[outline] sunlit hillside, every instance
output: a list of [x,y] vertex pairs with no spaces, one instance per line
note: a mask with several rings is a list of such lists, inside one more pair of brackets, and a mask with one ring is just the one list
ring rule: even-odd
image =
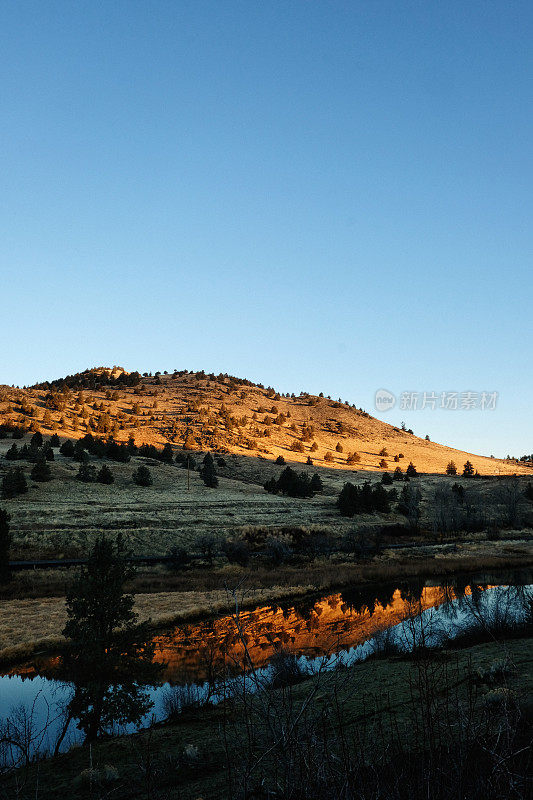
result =
[[[337,468],[378,471],[406,467],[411,460],[419,472],[444,473],[449,462],[453,460],[460,472],[467,458],[481,475],[532,473],[531,464],[478,456],[429,441],[410,432],[375,419],[362,409],[343,401],[303,393],[297,396],[279,394],[275,389],[230,376],[183,371],[166,374],[144,375],[129,373],[118,367],[101,368],[23,389],[5,386],[0,388],[0,424],[75,439],[87,434],[124,441],[133,436],[136,444],[151,444],[161,447],[169,441],[176,449],[209,450],[274,459],[281,455],[288,461],[305,463],[310,457],[315,465]],[[487,430],[487,447],[490,442],[490,430]]]

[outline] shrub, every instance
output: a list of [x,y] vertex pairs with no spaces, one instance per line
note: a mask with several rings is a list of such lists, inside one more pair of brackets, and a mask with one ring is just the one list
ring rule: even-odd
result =
[[280,455],[276,458],[275,462],[276,464],[281,465],[285,465],[286,462],[283,456],[281,455]]
[[362,487],[358,487],[348,481],[339,494],[337,501],[337,505],[341,514],[350,517],[360,513],[371,513],[375,512],[384,513],[389,513],[390,509],[390,502],[388,493],[381,484],[376,484],[372,487],[368,482],[365,482]]
[[224,541],[221,548],[230,563],[237,564],[243,567],[248,565],[250,557],[250,552],[246,543],[240,540],[229,540]]
[[300,660],[294,653],[290,653],[280,649],[271,659],[269,665],[269,675],[268,684],[271,689],[277,689],[293,685],[306,679],[309,677],[309,670],[301,664]]
[[291,444],[290,449],[294,452],[304,452],[305,448],[302,442],[298,440],[294,440]]
[[312,466],[313,465],[313,461],[311,457],[309,456],[308,456],[306,461],[306,465]]
[[384,472],[381,480],[384,485],[390,485],[394,482],[391,476],[388,472]]
[[67,439],[59,448],[60,453],[66,457],[73,458],[75,451],[74,445],[71,441]]
[[31,476],[32,480],[39,482],[46,482],[51,480],[52,478],[50,467],[44,455],[45,454],[40,453],[38,457],[33,468],[32,467]]
[[284,563],[290,559],[292,552],[287,543],[278,538],[273,536],[269,536],[266,541],[265,546],[267,558],[273,566],[278,566]]
[[451,476],[455,476],[457,473],[457,468],[454,462],[450,461],[447,466],[446,469],[446,474]]
[[318,444],[314,441],[311,446],[310,451],[314,453],[315,452],[318,450]]
[[21,467],[16,467],[9,470],[4,476],[2,482],[2,499],[10,499],[27,492],[27,482],[23,471]]
[[106,464],[103,464],[97,475],[96,480],[100,483],[109,485],[114,483],[114,475]]
[[387,457],[389,455],[387,449],[384,447],[380,450],[379,455],[383,457]]
[[88,483],[91,482],[95,482],[96,478],[96,469],[94,465],[91,465],[85,462],[80,464],[78,472],[76,476],[77,480]]
[[187,710],[195,709],[200,707],[202,703],[202,698],[200,690],[198,686],[192,684],[183,686],[179,685],[165,687],[162,697],[162,701],[163,709],[168,720],[172,720],[179,716],[179,714]]
[[168,563],[171,570],[180,571],[186,567],[191,562],[191,557],[187,550],[183,547],[173,546],[168,553],[169,562]]
[[313,493],[311,486],[311,482],[308,475],[304,472],[298,473],[290,467],[287,467],[281,474],[277,482],[277,491],[292,497],[310,497]]
[[213,560],[216,550],[216,545],[217,541],[214,535],[210,534],[203,534],[197,541],[198,548],[203,557],[211,564]]
[[43,437],[41,433],[39,432],[35,432],[31,438],[30,443],[30,447],[35,448],[41,448],[43,445]]
[[379,468],[383,469],[387,469],[388,468],[388,464],[386,460],[385,459],[381,459],[379,463]]
[[146,487],[153,485],[153,481],[151,473],[148,467],[143,465],[138,467],[138,469],[133,472],[132,477],[134,483],[139,486]]
[[324,456],[324,461],[329,462],[333,462],[334,458],[332,453],[329,451],[327,451]]
[[360,462],[361,458],[359,453],[358,452],[354,452],[350,454],[349,453],[347,460],[347,464],[349,465],[353,465]]
[[393,475],[393,479],[396,481],[403,481],[403,475],[401,467],[399,467],[399,466],[395,468]]
[[316,472],[311,479],[311,489],[314,493],[318,493],[323,491],[323,484],[321,478]]
[[341,443],[339,442],[337,442],[336,447],[336,452],[341,453],[343,452],[343,447]]
[[19,457],[19,451],[18,447],[16,443],[13,443],[11,447],[6,451],[5,458],[8,460],[17,460]]

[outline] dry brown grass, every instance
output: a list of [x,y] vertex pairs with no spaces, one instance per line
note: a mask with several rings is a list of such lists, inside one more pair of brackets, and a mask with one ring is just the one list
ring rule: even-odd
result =
[[[206,376],[189,374],[180,376],[162,375],[160,379],[142,378],[142,395],[135,395],[133,389],[118,389],[118,399],[110,399],[104,390],[84,390],[84,405],[96,419],[102,413],[93,409],[94,404],[102,404],[112,421],[122,414],[128,417],[117,437],[124,441],[133,433],[137,442],[161,446],[169,440],[178,447],[183,444],[186,427],[190,427],[199,447],[206,449],[223,446],[230,452],[245,455],[260,455],[271,460],[282,454],[290,462],[305,462],[309,453],[318,466],[327,466],[323,456],[329,451],[335,456],[331,469],[347,469],[346,461],[349,452],[357,451],[362,456],[358,469],[379,472],[380,450],[385,447],[390,455],[386,459],[392,469],[394,455],[401,453],[406,457],[399,463],[405,468],[411,459],[422,473],[443,473],[450,459],[460,468],[468,458],[481,474],[533,473],[531,466],[475,455],[420,438],[374,418],[345,403],[309,395],[294,397],[273,397],[258,386],[232,385],[228,379],[209,380]],[[6,400],[0,404],[0,419],[20,422],[23,418],[14,402],[23,397],[36,408],[41,427],[47,390],[15,390],[5,386]],[[78,393],[74,393],[63,413],[52,411],[52,423],[43,432],[73,438],[82,436],[89,430],[73,404]],[[312,440],[304,442],[304,452],[296,453],[290,449],[295,440],[302,438],[302,425],[314,427]],[[265,424],[265,416],[271,421],[281,412],[287,419],[282,425]],[[231,427],[226,426],[223,419],[223,408],[235,420]],[[318,451],[310,453],[311,442],[316,440]],[[336,442],[342,442],[343,453],[336,453]],[[139,405],[139,413],[133,413],[134,404]],[[60,417],[65,419],[64,427],[59,426]],[[262,435],[267,428],[271,436]],[[74,419],[79,426],[73,430]]]
[[[385,522],[406,522],[398,513],[381,518],[363,516],[353,520],[341,517],[336,507],[336,498],[343,484],[348,480],[359,482],[369,477],[367,472],[318,468],[324,484],[324,492],[310,499],[289,498],[268,494],[262,485],[266,478],[280,473],[283,467],[247,456],[227,456],[226,477],[221,475],[218,490],[207,489],[196,472],[191,473],[191,489],[187,489],[186,471],[176,466],[159,465],[152,467],[154,486],[143,488],[132,483],[131,475],[142,459],[136,458],[128,464],[109,464],[115,476],[115,484],[107,486],[76,481],[78,465],[60,455],[52,464],[53,480],[45,484],[31,485],[28,493],[4,503],[12,517],[13,546],[12,557],[26,559],[74,557],[86,554],[91,548],[98,533],[121,531],[129,548],[137,555],[165,555],[173,545],[195,551],[198,537],[208,532],[221,540],[229,535],[241,535],[247,530],[261,528],[275,533],[286,527],[298,527],[311,532],[320,529],[338,538],[355,525],[379,525]],[[431,499],[438,485],[449,486],[457,480],[479,496],[477,503],[488,507],[499,483],[495,479],[475,480],[423,474],[417,481],[423,494],[422,525],[431,529]],[[11,440],[0,441],[0,453]],[[526,511],[533,523],[533,512]],[[23,464],[28,472],[31,466]]]

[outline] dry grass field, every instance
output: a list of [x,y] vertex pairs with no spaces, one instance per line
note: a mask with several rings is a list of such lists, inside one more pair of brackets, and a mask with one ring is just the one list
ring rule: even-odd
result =
[[[128,464],[108,462],[115,477],[115,484],[84,483],[76,479],[79,464],[56,451],[55,461],[51,462],[52,480],[44,483],[29,483],[28,493],[3,503],[12,516],[11,525],[14,538],[12,558],[57,558],[82,556],[87,553],[99,532],[122,532],[127,545],[135,555],[166,555],[172,546],[194,549],[199,536],[208,532],[221,541],[228,536],[240,536],[247,530],[259,527],[278,534],[284,528],[300,528],[307,532],[322,531],[336,538],[341,537],[355,525],[371,526],[405,522],[405,518],[395,512],[381,518],[361,514],[355,521],[341,516],[336,506],[337,495],[346,481],[361,483],[365,480],[378,481],[382,475],[370,475],[363,470],[314,466],[304,468],[310,473],[319,472],[325,490],[312,498],[302,499],[269,494],[263,488],[264,481],[271,476],[278,476],[285,467],[245,455],[225,455],[226,466],[219,469],[219,485],[217,489],[206,488],[197,471],[191,471],[189,490],[186,470],[176,465],[166,465],[135,456]],[[476,480],[429,474],[415,479],[422,493],[422,526],[431,529],[432,499],[438,486],[451,486],[455,481],[463,485],[480,506],[498,501],[498,490],[506,478]],[[154,485],[140,488],[132,482],[132,473],[141,464],[149,463]],[[4,456],[12,440],[1,440],[0,457]],[[13,464],[0,458],[0,475]],[[17,461],[29,476],[32,464]],[[529,520],[532,512],[524,505],[524,513]],[[500,507],[499,514],[505,516],[505,509]],[[527,478],[520,479],[525,488]]]

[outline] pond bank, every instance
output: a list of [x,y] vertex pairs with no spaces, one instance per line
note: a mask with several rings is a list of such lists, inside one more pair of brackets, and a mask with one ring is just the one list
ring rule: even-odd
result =
[[[276,579],[283,585],[264,586],[265,575],[243,569],[235,573],[232,585],[221,573],[219,582],[240,587],[238,591],[240,607],[244,609],[266,604],[311,596],[319,592],[340,589],[347,586],[363,586],[375,583],[422,577],[443,577],[465,573],[507,569],[516,570],[533,566],[533,554],[530,547],[518,551],[498,554],[471,554],[459,553],[436,558],[400,559],[353,564],[348,562],[318,563],[299,571],[283,566],[275,570]],[[26,659],[37,653],[61,650],[67,643],[61,633],[66,620],[64,597],[41,598],[3,601],[0,608],[0,664],[4,666]],[[209,591],[190,591],[144,592],[135,594],[135,605],[140,621],[150,620],[154,631],[176,624],[209,618],[218,614],[231,612],[235,602],[230,592],[220,588]]]

